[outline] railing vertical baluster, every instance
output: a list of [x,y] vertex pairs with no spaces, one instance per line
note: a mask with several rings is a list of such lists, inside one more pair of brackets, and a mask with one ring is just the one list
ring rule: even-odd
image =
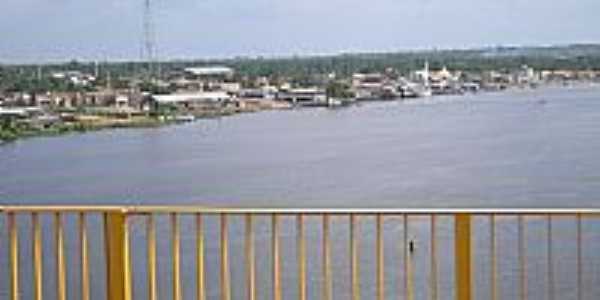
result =
[[32,216],[33,235],[32,239],[33,243],[33,257],[34,261],[33,266],[33,276],[34,298],[36,300],[41,300],[43,296],[43,257],[41,228],[40,224],[39,215],[37,212],[33,212],[31,216]]
[[577,229],[577,286],[577,300],[583,300],[583,279],[582,250],[582,216],[580,213],[576,215]]
[[547,252],[548,250],[547,256],[548,278],[548,300],[554,300],[554,290],[555,292],[554,283],[554,275],[553,252],[553,236],[552,219],[552,215],[548,214],[547,219]]
[[524,219],[523,215],[518,215],[518,250],[519,272],[519,283],[520,299],[525,300],[527,297],[527,287],[526,280],[527,276],[526,274],[527,272],[525,258],[526,245],[525,244],[525,236]]
[[172,252],[172,294],[173,292],[172,299],[175,300],[181,300],[182,298],[181,290],[180,271],[180,235],[178,215],[177,213],[171,213],[171,234],[172,242],[171,240]]
[[131,267],[129,237],[129,228],[127,214],[124,212],[109,212],[104,214],[105,256],[107,267],[106,276],[107,274],[107,299],[114,300],[132,300]]
[[80,270],[81,282],[80,280],[81,298],[83,300],[89,300],[90,298],[89,266],[88,259],[88,241],[87,224],[86,215],[84,211],[79,214],[79,238],[80,246]]
[[151,300],[157,300],[157,291],[156,278],[157,274],[156,265],[156,239],[155,218],[154,214],[150,213],[147,217],[146,223],[147,247],[147,277],[148,299]]
[[220,239],[221,257],[221,270],[220,274],[221,280],[221,300],[229,300],[231,299],[229,262],[228,235],[228,225],[227,214],[221,212],[221,235]]
[[456,299],[461,300],[470,300],[472,296],[471,279],[471,215],[467,213],[460,213],[455,215],[455,268],[456,276],[455,274],[456,286]]
[[304,216],[301,214],[297,214],[297,226],[296,230],[297,238],[297,252],[298,274],[298,300],[306,300],[307,297],[306,292],[306,251],[304,229]]
[[126,213],[123,216],[124,221],[123,224],[123,238],[122,245],[124,273],[125,291],[125,300],[131,300],[133,294],[132,285],[132,277],[130,249],[129,236],[129,226],[128,219]]
[[402,248],[403,246],[404,274],[404,279],[405,299],[410,300],[414,298],[412,287],[412,274],[411,265],[412,263],[410,258],[409,247],[408,235],[409,231],[409,216],[406,214],[404,214],[403,219],[403,243]]
[[329,230],[330,216],[327,214],[323,214],[322,227],[323,225],[322,234],[322,248],[323,246],[322,253],[322,266],[323,270],[322,272],[323,279],[322,300],[332,300],[332,282],[331,273],[330,250],[330,243]]
[[245,219],[245,251],[246,273],[247,297],[248,300],[256,300],[256,271],[255,256],[254,233],[254,223],[252,214],[246,214]]
[[281,293],[280,270],[280,257],[279,234],[279,218],[278,214],[273,214],[272,217],[272,263],[273,271],[272,269],[273,291],[273,300],[281,300]]
[[196,276],[197,280],[196,295],[197,300],[206,300],[205,279],[204,256],[204,233],[202,216],[199,212],[196,216]]
[[361,296],[360,293],[360,269],[359,250],[358,246],[359,242],[359,237],[357,234],[358,220],[358,216],[355,214],[350,214],[350,246],[351,266],[351,270],[352,300],[360,300]]
[[10,291],[11,299],[16,300],[20,299],[20,291],[19,272],[20,274],[19,265],[19,245],[18,226],[16,222],[16,216],[14,212],[8,212],[8,226],[10,245],[10,277],[11,281]]
[[381,300],[385,299],[385,280],[384,257],[384,252],[383,229],[383,219],[382,214],[376,214],[376,259],[377,263],[376,268],[377,275],[376,276],[376,283],[377,287],[376,291],[377,295],[377,300]]
[[430,218],[430,222],[431,256],[430,258],[431,262],[431,267],[430,290],[432,300],[438,300],[438,279],[437,252],[436,217],[433,213]]
[[491,272],[490,276],[491,296],[491,300],[497,300],[497,273],[496,250],[496,218],[494,214],[490,214],[490,258],[491,262],[490,271]]
[[66,266],[64,250],[64,233],[62,217],[61,213],[57,212],[55,215],[55,242],[56,250],[55,252],[56,256],[57,272],[56,276],[57,290],[57,300],[66,300]]

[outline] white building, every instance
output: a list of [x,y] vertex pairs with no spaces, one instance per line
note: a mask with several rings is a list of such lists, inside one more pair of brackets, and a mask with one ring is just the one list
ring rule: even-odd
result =
[[246,89],[240,90],[239,95],[239,96],[243,98],[266,99],[275,99],[277,94],[278,90],[276,87],[272,86],[262,86],[264,87],[253,89]]
[[64,72],[58,72],[52,73],[51,78],[58,80],[64,80],[69,82],[77,86],[87,86],[96,81],[96,77],[88,74],[85,74],[79,71],[68,71]]
[[296,88],[298,89],[293,89],[286,91],[279,92],[277,99],[282,100],[289,101],[295,104],[305,102],[321,103],[327,101],[326,93],[322,90],[317,88]]
[[124,108],[129,107],[130,103],[130,100],[128,96],[124,95],[117,95],[115,99],[115,106],[119,108]]
[[540,77],[538,73],[532,68],[526,65],[523,65],[517,75],[517,82],[522,85],[530,84],[534,84],[538,82]]
[[211,66],[209,67],[195,67],[185,68],[184,71],[187,74],[196,77],[209,77],[218,76],[229,77],[234,74],[234,70],[228,67],[220,66]]
[[370,99],[395,97],[396,93],[396,88],[392,81],[383,74],[379,73],[358,73],[352,75],[352,90],[356,98],[365,100]]
[[174,104],[178,105],[182,104],[187,105],[204,102],[212,102],[212,103],[228,101],[232,99],[230,95],[225,92],[219,91],[215,92],[206,92],[184,93],[179,94],[157,95],[152,95],[152,98],[157,104],[162,105]]
[[241,88],[241,84],[238,82],[223,82],[219,84],[219,89],[226,92],[230,94],[237,94],[240,92]]

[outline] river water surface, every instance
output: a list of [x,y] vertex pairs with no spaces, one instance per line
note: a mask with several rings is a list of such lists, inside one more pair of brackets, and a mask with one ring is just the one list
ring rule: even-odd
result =
[[0,199],[6,203],[182,203],[219,205],[324,206],[492,206],[595,206],[600,187],[600,88],[518,90],[505,93],[419,99],[405,102],[376,102],[337,110],[315,109],[263,112],[161,128],[116,130],[25,140],[0,147]]
[[[34,138],[0,146],[0,202],[15,204],[188,204],[224,206],[329,207],[600,207],[600,88],[552,88],[386,102],[374,102],[341,109],[304,109],[255,113],[161,128],[114,130],[45,138]],[[554,246],[557,299],[575,299],[574,218],[555,219]],[[547,273],[546,220],[532,217],[527,223],[528,291],[532,299],[546,299]],[[515,218],[506,216],[497,224],[500,299],[515,299],[518,295]],[[403,293],[400,237],[404,230],[401,219],[390,217],[385,224],[386,248],[386,292],[389,297]],[[418,242],[418,250],[414,257],[416,300],[428,297],[429,259],[429,218],[411,217],[409,235]],[[333,218],[334,299],[348,299],[348,218]],[[600,243],[600,222],[586,219],[583,224],[585,245],[596,245],[583,251],[585,299],[599,299],[600,255],[594,251]],[[443,217],[438,221],[439,287],[441,300],[453,296],[452,219]],[[484,217],[475,222],[476,282],[476,299],[489,298],[489,222]],[[270,231],[268,216],[256,220],[259,299],[270,299],[269,247]],[[292,216],[282,219],[284,299],[295,299],[295,230]],[[363,299],[374,299],[374,218],[368,217],[361,222],[362,241]],[[309,299],[318,299],[320,295],[320,219],[313,217],[307,224],[309,264]],[[234,216],[231,226],[232,270],[235,299],[243,299],[243,219]],[[192,299],[194,285],[193,218],[182,216],[184,299]],[[135,276],[136,299],[145,299],[144,219],[136,217],[132,222]],[[208,241],[207,262],[210,299],[218,299],[218,218],[206,218]],[[165,300],[170,294],[168,219],[160,217],[158,222],[159,246],[159,293]],[[71,299],[78,298],[75,216],[65,216],[68,231],[67,248]],[[93,297],[103,296],[102,249],[101,238],[90,240],[91,258],[95,269]],[[30,297],[29,218],[21,215],[24,296]],[[0,217],[0,270],[8,269],[5,218]],[[53,259],[45,260],[46,292],[51,300],[54,296]],[[44,216],[46,255],[52,255],[51,217]],[[101,217],[90,218],[90,232],[101,232]],[[6,293],[8,284],[0,273],[0,294]]]

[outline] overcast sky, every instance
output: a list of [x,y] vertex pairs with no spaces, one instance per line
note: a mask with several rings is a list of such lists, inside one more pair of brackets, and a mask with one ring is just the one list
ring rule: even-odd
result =
[[[431,48],[460,48],[499,45],[542,45],[587,42],[600,42],[600,0],[351,0],[152,0],[154,4],[154,14],[158,56],[162,58],[195,58],[270,55],[316,54],[358,51],[386,51]],[[0,62],[33,62],[76,58],[84,60],[125,59],[139,59],[142,39],[142,14],[143,0],[0,0]]]

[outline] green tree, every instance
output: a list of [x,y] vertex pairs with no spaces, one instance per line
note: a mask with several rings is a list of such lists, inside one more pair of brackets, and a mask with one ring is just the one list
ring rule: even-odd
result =
[[338,81],[332,81],[327,84],[326,89],[326,94],[328,98],[347,98],[352,97],[352,93],[349,91],[349,87],[346,85]]

